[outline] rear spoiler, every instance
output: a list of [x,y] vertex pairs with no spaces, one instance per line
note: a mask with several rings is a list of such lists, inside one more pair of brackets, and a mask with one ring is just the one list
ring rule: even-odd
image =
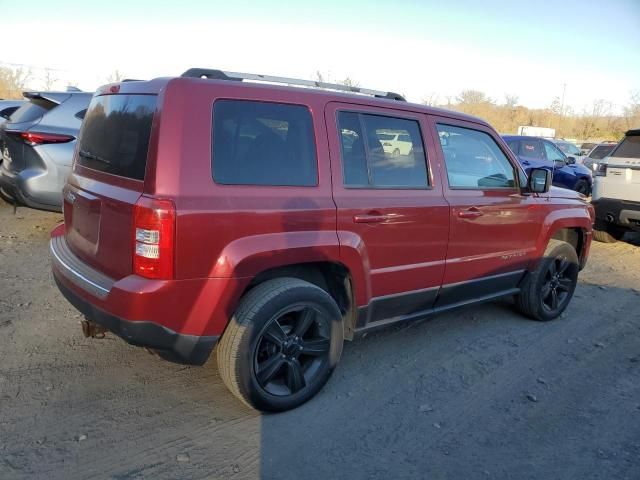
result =
[[70,93],[66,92],[40,92],[28,91],[23,93],[24,97],[30,100],[35,99],[39,99],[48,101],[54,103],[58,105],[70,97]]

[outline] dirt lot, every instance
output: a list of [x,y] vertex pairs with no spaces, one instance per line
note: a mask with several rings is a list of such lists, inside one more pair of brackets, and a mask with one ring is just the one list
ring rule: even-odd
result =
[[638,238],[613,245],[594,244],[589,265],[582,275],[575,299],[561,320],[545,324],[528,321],[516,314],[508,302],[492,304],[373,334],[347,346],[339,369],[318,397],[292,413],[262,416],[243,407],[223,387],[214,362],[192,368],[166,363],[113,337],[100,341],[82,338],[78,314],[61,297],[50,278],[47,248],[49,232],[61,215],[19,209],[16,217],[9,206],[0,202],[0,479],[29,478],[63,479],[88,478],[136,479],[193,478],[394,478],[467,479],[475,478],[640,479],[640,246]]

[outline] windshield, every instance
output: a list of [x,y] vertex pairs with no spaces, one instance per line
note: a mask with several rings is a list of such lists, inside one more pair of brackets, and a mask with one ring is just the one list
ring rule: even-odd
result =
[[562,152],[568,155],[579,155],[581,154],[579,149],[574,144],[566,142],[560,142],[556,143],[556,145]]
[[600,145],[594,148],[589,155],[589,158],[593,159],[598,160],[602,159],[607,156],[612,152],[616,145],[615,143],[610,145]]

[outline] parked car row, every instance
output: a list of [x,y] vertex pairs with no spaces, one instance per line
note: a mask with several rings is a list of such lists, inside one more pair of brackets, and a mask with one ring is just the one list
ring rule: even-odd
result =
[[92,98],[80,130],[72,168],[63,190],[64,222],[52,232],[50,247],[54,278],[61,292],[85,317],[82,330],[89,337],[109,331],[136,346],[144,346],[171,361],[202,365],[215,350],[221,377],[232,393],[252,408],[277,412],[298,406],[317,394],[338,364],[344,342],[378,328],[501,297],[514,297],[517,308],[533,320],[546,321],[559,317],[572,298],[580,269],[587,263],[595,213],[585,197],[573,191],[552,187],[552,169],[530,165],[527,175],[513,152],[489,124],[469,115],[408,103],[395,93],[282,78],[192,68],[181,77],[118,83],[100,88]]

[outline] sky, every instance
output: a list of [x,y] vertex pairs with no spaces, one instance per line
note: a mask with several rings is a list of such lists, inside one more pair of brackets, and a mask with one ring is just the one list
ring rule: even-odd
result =
[[548,106],[565,92],[565,104],[578,113],[590,108],[595,99],[609,100],[617,113],[628,103],[631,91],[640,91],[640,0],[561,0],[549,1],[463,0],[371,2],[285,0],[265,2],[201,0],[162,1],[158,0],[100,1],[30,0],[27,8],[14,0],[0,0],[3,40],[0,46],[0,66],[30,68],[29,88],[42,88],[45,69],[49,67],[59,89],[70,83],[88,91],[102,85],[116,69],[129,78],[143,79],[178,75],[192,66],[300,78],[314,78],[318,70],[332,81],[350,77],[364,87],[401,93],[414,103],[432,97],[445,104],[464,89],[481,90],[501,104],[506,94],[518,96],[520,105],[535,108]]

